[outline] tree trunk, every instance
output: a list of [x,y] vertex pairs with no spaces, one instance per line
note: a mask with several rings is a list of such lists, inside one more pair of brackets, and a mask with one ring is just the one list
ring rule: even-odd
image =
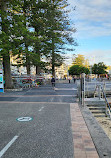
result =
[[40,55],[39,51],[37,51],[35,52],[39,55],[37,57],[39,62],[37,63],[36,68],[36,75],[40,75],[41,71],[40,64]]
[[40,75],[41,71],[40,67],[38,66],[36,66],[36,75]]
[[56,66],[52,65],[52,76],[56,77],[55,76],[55,67]]
[[29,54],[26,53],[26,64],[27,74],[30,75],[30,61],[29,56],[30,58]]
[[26,69],[27,67],[27,75],[30,75],[30,65],[27,65]]
[[[26,65],[27,75],[30,75],[30,70],[31,72],[30,67],[30,56],[28,50],[27,38],[25,34],[24,36],[24,40],[26,53]],[[26,4],[26,0],[24,0],[23,8],[25,21],[24,24],[24,26],[27,28],[26,20],[27,22],[26,18],[27,20],[26,6],[27,8]]]
[[[3,60],[4,75],[5,83],[5,88],[7,88],[8,89],[13,88],[11,75],[10,62],[10,55],[8,51],[6,54],[6,52],[2,54]],[[7,35],[7,27],[4,22],[4,17],[5,16],[1,15],[1,19],[2,23],[1,21],[2,31],[5,32]],[[7,7],[6,4],[6,0],[1,0],[1,8],[2,12],[6,11]],[[3,41],[4,43],[7,41]]]
[[6,89],[12,89],[13,87],[11,75],[10,61],[10,55],[8,54],[6,55],[4,55],[3,58],[3,62],[4,72],[5,86]]
[[[39,45],[37,41],[36,45],[35,49],[36,47],[36,52],[38,60],[38,63],[36,63],[36,75],[40,75],[41,72],[40,63],[41,58],[40,57]],[[38,33],[39,31],[37,27],[35,27],[35,30],[37,34],[37,38],[39,35]]]
[[54,47],[54,36],[52,39],[52,76],[56,77],[55,76],[55,60]]

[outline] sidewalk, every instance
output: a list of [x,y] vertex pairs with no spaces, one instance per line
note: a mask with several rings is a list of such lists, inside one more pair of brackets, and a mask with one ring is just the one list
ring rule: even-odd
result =
[[88,129],[86,124],[84,120],[78,105],[78,103],[71,103],[70,105],[71,115],[72,127],[74,147],[74,158],[99,158],[99,157],[93,142]]

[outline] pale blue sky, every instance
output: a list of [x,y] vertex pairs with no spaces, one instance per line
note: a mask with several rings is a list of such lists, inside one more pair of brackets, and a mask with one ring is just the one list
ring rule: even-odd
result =
[[79,45],[76,49],[74,53],[77,54],[81,54],[85,55],[85,57],[89,59],[91,64],[101,62],[103,62],[108,65],[111,65],[111,0],[68,0],[68,1],[71,5],[70,4],[70,9],[72,10],[72,8],[76,6],[76,10],[74,11],[71,11],[70,16],[70,18],[73,22],[74,23],[73,25],[76,29],[77,27],[77,31],[74,35],[74,36],[77,40]]

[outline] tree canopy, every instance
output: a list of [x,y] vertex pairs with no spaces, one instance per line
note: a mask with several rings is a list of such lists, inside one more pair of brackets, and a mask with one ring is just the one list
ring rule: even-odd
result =
[[61,65],[64,58],[62,57],[63,49],[64,51],[63,45],[67,43],[71,44],[75,47],[76,43],[72,37],[71,33],[76,31],[70,27],[70,21],[68,18],[67,6],[68,6],[67,0],[42,0],[44,1],[38,0],[21,0],[23,1],[17,0],[8,0],[4,1],[2,0],[1,3],[0,7],[1,9],[0,13],[1,17],[1,27],[0,48],[0,56],[2,56],[3,60],[4,71],[5,79],[5,83],[6,88],[10,88],[12,87],[11,80],[10,57],[10,51],[12,56],[16,55],[22,62],[19,65],[20,67],[22,63],[24,67],[25,65],[27,69],[27,74],[30,74],[30,66],[32,65],[36,66],[37,70],[36,73],[38,73],[38,67],[40,67],[44,69],[45,63],[41,59],[45,57],[47,59],[46,64],[51,64],[52,68],[52,74],[54,74],[55,68],[55,66],[59,66]]
[[87,68],[89,68],[89,63],[88,59],[85,59],[84,55],[78,54],[78,55],[74,57],[73,62],[72,64],[77,65],[83,66]]
[[99,74],[97,75],[102,74],[106,74],[107,73],[106,68],[107,70],[107,66],[102,62],[97,63],[99,64],[94,64],[92,67],[92,73],[95,74]]
[[89,73],[89,69],[83,66],[78,65],[74,65],[70,67],[68,71],[69,71],[69,75],[73,75],[71,76],[75,75],[79,75],[83,73],[88,74]]

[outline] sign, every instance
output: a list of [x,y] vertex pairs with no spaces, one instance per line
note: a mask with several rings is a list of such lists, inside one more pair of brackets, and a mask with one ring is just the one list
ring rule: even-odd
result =
[[21,118],[17,118],[16,120],[22,122],[24,122],[34,120],[30,117],[19,117]]
[[4,92],[4,88],[3,79],[3,71],[4,70],[0,69],[0,92]]
[[3,82],[3,76],[4,75],[0,74],[0,82]]

